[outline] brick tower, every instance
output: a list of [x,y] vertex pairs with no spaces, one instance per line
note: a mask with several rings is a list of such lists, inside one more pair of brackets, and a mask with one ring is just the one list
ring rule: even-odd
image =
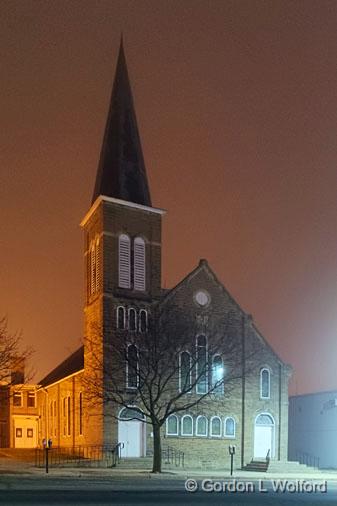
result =
[[[94,360],[93,355],[105,364],[109,363],[111,357],[104,356],[103,344],[114,338],[118,326],[132,329],[133,326],[145,325],[152,302],[159,297],[161,286],[161,219],[164,211],[152,207],[147,178],[122,41],[121,42],[115,76],[91,207],[81,223],[84,231],[85,283],[85,327],[84,368],[89,371]],[[102,402],[95,407],[95,415],[88,420],[88,443],[109,443],[117,439],[115,424],[106,415],[106,406]],[[92,381],[99,381],[104,389],[104,375],[99,376],[95,370]]]

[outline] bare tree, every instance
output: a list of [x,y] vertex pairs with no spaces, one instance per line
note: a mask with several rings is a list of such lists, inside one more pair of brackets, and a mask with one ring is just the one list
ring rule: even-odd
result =
[[170,415],[190,410],[197,406],[207,407],[208,399],[223,401],[236,388],[240,388],[243,373],[247,377],[250,371],[256,367],[255,357],[257,348],[251,345],[248,350],[244,345],[245,318],[236,311],[229,311],[216,314],[194,314],[189,318],[180,307],[173,305],[158,305],[152,309],[151,316],[148,323],[140,321],[138,328],[129,322],[129,329],[124,329],[121,321],[118,330],[112,335],[101,336],[97,328],[92,327],[91,336],[87,338],[86,344],[90,360],[89,370],[84,377],[86,395],[90,404],[102,402],[111,406],[111,415],[118,419],[118,407],[128,407],[137,405],[145,417],[144,421],[152,426],[153,436],[153,472],[161,472],[161,429]]
[[[24,383],[24,370],[27,360],[32,356],[33,352],[32,348],[27,347],[23,349],[21,346],[22,336],[20,332],[11,333],[8,329],[8,321],[7,317],[2,317],[0,320],[0,383],[8,387],[15,384]],[[31,371],[28,377],[31,377],[33,373]]]

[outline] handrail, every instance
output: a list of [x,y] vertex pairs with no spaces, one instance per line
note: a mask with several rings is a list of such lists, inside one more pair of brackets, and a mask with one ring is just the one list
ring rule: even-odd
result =
[[121,456],[121,451],[124,447],[124,442],[118,442],[115,446],[112,451],[113,459],[112,466],[110,467],[114,467],[120,462]]

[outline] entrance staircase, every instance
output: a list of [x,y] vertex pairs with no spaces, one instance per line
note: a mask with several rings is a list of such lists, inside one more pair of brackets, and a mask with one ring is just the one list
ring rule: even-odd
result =
[[253,460],[249,463],[243,468],[244,471],[255,472],[264,472],[270,474],[275,474],[275,475],[287,473],[296,474],[299,476],[303,474],[311,473],[315,470],[317,470],[317,467],[308,466],[308,465],[300,463],[296,461],[278,461],[270,460],[269,462],[265,460]]
[[244,468],[245,471],[260,472],[267,472],[269,465],[269,461],[265,460],[251,460],[251,462],[247,464]]
[[152,457],[146,457],[130,458],[122,457],[117,464],[116,468],[121,469],[131,469],[142,470],[147,471],[152,469],[152,461],[153,461]]

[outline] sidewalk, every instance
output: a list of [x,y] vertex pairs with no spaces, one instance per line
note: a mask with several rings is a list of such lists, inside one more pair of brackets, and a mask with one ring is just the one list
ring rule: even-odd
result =
[[142,479],[185,480],[188,478],[193,478],[200,480],[207,478],[214,479],[229,480],[233,479],[242,480],[259,480],[261,479],[266,481],[278,479],[301,480],[309,481],[314,480],[325,480],[337,482],[337,470],[313,470],[304,474],[298,473],[263,473],[234,470],[232,477],[228,470],[209,470],[185,469],[167,470],[164,468],[162,474],[152,474],[151,470],[108,468],[76,468],[67,467],[63,468],[50,466],[48,475],[47,476],[44,468],[37,468],[30,463],[18,461],[0,459],[0,476],[11,475],[16,475],[37,477],[50,476],[61,478],[89,477],[93,479],[104,479],[108,480],[133,478]]

